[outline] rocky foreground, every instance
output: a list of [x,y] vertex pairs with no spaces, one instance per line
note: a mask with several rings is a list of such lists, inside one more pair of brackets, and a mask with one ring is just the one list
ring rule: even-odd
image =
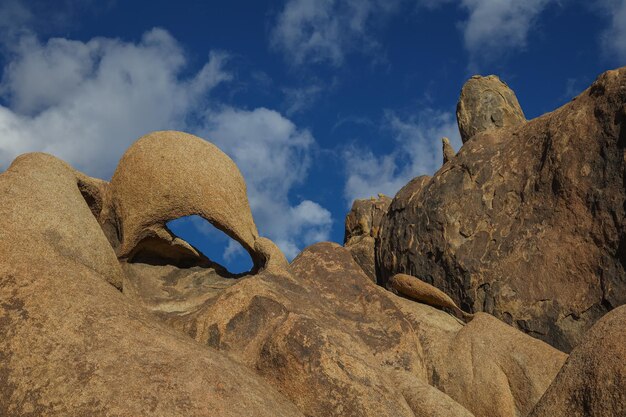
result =
[[[181,132],[156,132],[139,139],[123,156],[110,183],[88,177],[53,156],[37,153],[19,156],[0,179],[0,416],[292,416],[487,417],[626,416],[626,306],[626,194],[626,72],[625,68],[602,74],[592,86],[563,108],[527,122],[513,92],[496,77],[474,77],[463,87],[457,113],[464,145],[456,155],[444,139],[444,165],[434,176],[413,178],[395,197],[356,201],[346,220],[346,245],[324,242],[307,247],[290,265],[272,241],[259,236],[250,211],[243,179],[234,163],[211,143]],[[254,261],[254,269],[246,276],[233,276],[167,229],[166,221],[188,215],[200,215],[243,245]]]

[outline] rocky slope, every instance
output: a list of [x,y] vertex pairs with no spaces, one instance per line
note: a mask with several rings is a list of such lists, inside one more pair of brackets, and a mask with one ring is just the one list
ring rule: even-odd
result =
[[[456,156],[451,151],[443,168],[433,177],[416,177],[394,197],[355,203],[347,219],[345,247],[325,241],[306,248],[290,265],[273,242],[259,236],[248,205],[245,184],[234,162],[207,141],[179,132],[156,132],[138,140],[124,155],[110,183],[85,176],[51,155],[29,154],[19,157],[0,177],[0,413],[9,416],[311,416],[504,417],[561,415],[618,417],[625,410],[624,308],[616,308],[585,333],[600,316],[620,304],[623,297],[624,146],[626,127],[626,69],[605,74],[573,103],[541,119],[504,126],[490,126],[469,138]],[[167,220],[197,213],[241,243],[255,261],[251,273],[234,277],[166,228]],[[558,347],[574,348],[570,356],[534,336],[539,335]],[[550,330],[542,333],[531,326],[534,322]],[[485,121],[479,110],[471,117]],[[499,115],[489,103],[485,111]]]

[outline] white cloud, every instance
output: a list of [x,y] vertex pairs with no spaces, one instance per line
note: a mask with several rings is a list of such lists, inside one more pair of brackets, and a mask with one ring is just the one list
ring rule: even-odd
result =
[[288,61],[293,64],[300,65],[307,63],[327,63],[337,66],[342,64],[347,53],[354,49],[371,53],[379,49],[378,42],[369,34],[380,19],[395,12],[403,0],[288,0],[279,15],[270,37],[271,46],[287,55]]
[[236,161],[246,179],[251,206],[261,233],[266,235],[276,242],[291,260],[303,246],[322,240],[327,240],[332,222],[330,212],[312,201],[304,200],[294,207],[289,204],[288,195],[293,186],[300,183],[306,176],[310,163],[309,152],[315,142],[309,131],[297,129],[295,125],[276,111],[260,108],[250,111],[225,107],[215,111],[209,111],[205,116],[205,125],[201,130],[203,136],[210,139]]
[[[328,237],[331,221],[329,212],[315,203],[305,200],[292,205],[288,196],[292,188],[307,177],[310,152],[316,141],[307,130],[301,130],[277,112],[263,108],[247,111],[223,105],[208,94],[218,85],[233,78],[224,68],[228,57],[223,53],[212,53],[207,62],[199,71],[188,76],[187,57],[178,42],[166,30],[154,29],[145,33],[137,44],[106,38],[96,38],[86,42],[55,38],[42,43],[32,34],[23,34],[9,53],[0,90],[6,99],[6,106],[0,105],[0,173],[19,153],[41,151],[56,155],[88,174],[104,178],[110,177],[121,155],[134,140],[152,130],[178,129],[192,132],[213,141],[234,159],[246,177],[253,211],[260,233],[276,240],[290,257],[303,245]],[[232,254],[232,248],[227,248],[227,255]]]
[[548,4],[558,0],[462,0],[462,5],[469,13],[468,19],[463,23],[464,43],[470,55],[471,65],[479,61],[490,61],[498,58],[512,49],[518,49],[526,46],[528,34],[540,13],[545,9]]
[[34,36],[23,37],[16,48],[15,53],[5,70],[1,89],[9,99],[9,107],[0,106],[0,167],[6,167],[16,155],[31,151],[43,151],[56,155],[89,174],[102,177],[110,176],[121,154],[136,139],[147,132],[160,129],[184,127],[185,118],[212,88],[231,77],[222,69],[226,56],[215,52],[204,67],[192,77],[183,79],[180,75],[187,62],[182,49],[165,30],[155,29],[145,33],[138,44],[126,43],[115,39],[95,38],[86,43],[59,38],[51,39],[42,45]]
[[611,21],[610,25],[602,35],[602,41],[606,53],[614,58],[618,63],[618,65],[626,65],[626,0],[604,0],[604,7],[610,17]]
[[425,110],[409,118],[401,118],[391,111],[387,115],[387,123],[389,131],[393,135],[395,143],[394,150],[389,154],[381,156],[375,156],[371,151],[367,150],[352,148],[345,152],[344,156],[348,177],[344,190],[344,194],[348,204],[358,198],[367,198],[381,193],[392,196],[411,179],[419,175],[431,175],[442,166],[442,149],[441,138],[445,136],[449,138],[453,147],[458,151],[462,143],[454,115],[450,113],[431,110]]

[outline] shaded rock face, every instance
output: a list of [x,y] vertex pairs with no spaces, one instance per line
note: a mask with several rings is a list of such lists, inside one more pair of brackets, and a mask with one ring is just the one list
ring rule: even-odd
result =
[[381,194],[377,198],[363,199],[354,201],[351,209],[347,215],[345,221],[344,245],[351,253],[355,260],[361,267],[366,274],[375,282],[376,278],[374,254],[374,249],[375,241],[378,237],[381,221],[385,214],[391,202],[391,198]]
[[531,417],[569,416],[574,417],[613,417],[624,416],[626,412],[626,358],[626,306],[622,306],[609,313],[596,323],[585,335],[583,340],[574,350],[553,382],[532,413]]
[[376,263],[382,285],[396,272],[414,275],[444,291],[464,310],[488,312],[508,323],[565,351],[570,351],[595,321],[611,309],[626,302],[626,234],[624,214],[626,175],[624,157],[626,142],[626,72],[624,68],[602,74],[595,83],[572,102],[553,112],[526,123],[476,134],[455,157],[432,177],[418,177],[405,186],[395,197],[382,223],[379,240],[376,244]]
[[476,75],[466,82],[462,89],[456,112],[461,137],[463,144],[480,132],[519,125],[526,121],[525,117],[514,92],[495,75],[483,76]]

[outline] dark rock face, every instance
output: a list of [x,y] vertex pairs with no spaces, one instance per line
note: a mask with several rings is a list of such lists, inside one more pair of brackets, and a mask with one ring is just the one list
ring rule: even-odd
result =
[[523,124],[476,134],[455,157],[431,178],[418,177],[405,186],[395,197],[382,224],[376,254],[380,282],[384,285],[393,274],[404,273],[416,276],[446,292],[465,310],[488,312],[510,324],[565,351],[571,350],[595,321],[611,309],[626,302],[626,253],[625,194],[626,174],[624,156],[626,141],[626,67],[601,75],[595,83],[572,102],[553,112]]
[[480,132],[501,128],[516,126],[526,121],[524,114],[513,91],[495,75],[491,75],[484,77],[476,75],[466,82],[462,89],[456,112],[460,132],[463,144]]
[[376,198],[355,200],[350,211],[346,216],[345,225],[344,245],[351,253],[356,262],[360,265],[364,272],[375,282],[376,280],[374,253],[374,249],[375,241],[378,237],[381,221],[385,214],[391,202],[391,198],[381,194]]

